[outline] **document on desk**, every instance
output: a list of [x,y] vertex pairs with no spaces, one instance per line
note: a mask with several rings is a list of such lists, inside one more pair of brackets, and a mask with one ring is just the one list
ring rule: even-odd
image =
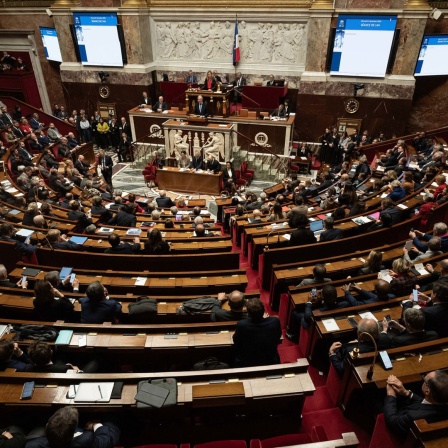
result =
[[322,319],[322,323],[327,331],[336,331],[340,330],[340,329],[334,318],[331,318],[327,319]]
[[289,241],[291,238],[291,234],[287,233],[288,234],[283,234],[282,237],[287,240]]
[[145,277],[137,277],[135,282],[135,286],[144,286],[146,282],[147,278]]
[[369,311],[363,313],[359,313],[359,316],[364,319],[364,318],[368,319],[372,319],[376,321],[378,321],[376,317]]
[[387,281],[389,283],[391,282],[392,278],[389,274],[389,270],[387,269],[385,269],[380,271],[380,275],[381,279]]
[[417,270],[420,275],[429,275],[429,273],[425,268],[423,264],[424,263],[418,263],[413,266],[415,270]]
[[108,403],[110,400],[111,394],[114,386],[114,382],[81,382],[76,393],[74,400],[75,403],[90,402],[101,402]]

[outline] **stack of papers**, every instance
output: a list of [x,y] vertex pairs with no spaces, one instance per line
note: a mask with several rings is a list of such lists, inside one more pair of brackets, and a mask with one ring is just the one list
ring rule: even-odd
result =
[[381,278],[389,283],[391,282],[392,278],[389,274],[389,270],[385,269],[380,271]]
[[368,319],[372,319],[376,321],[378,321],[376,317],[369,311],[363,313],[359,313],[359,316],[364,319],[364,318]]
[[110,401],[112,391],[114,386],[114,382],[90,382],[92,383],[81,382],[76,393],[74,400],[75,403],[90,402],[104,402],[106,403]]
[[340,329],[336,322],[334,318],[330,318],[328,319],[324,319],[323,318],[322,323],[327,331],[336,331],[340,330]]

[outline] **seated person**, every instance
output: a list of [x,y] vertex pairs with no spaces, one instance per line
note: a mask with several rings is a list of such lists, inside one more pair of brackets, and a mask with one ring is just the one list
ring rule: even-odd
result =
[[380,251],[371,251],[368,256],[364,263],[363,267],[359,270],[358,275],[364,275],[372,273],[376,273],[383,269],[382,264],[382,252]]
[[163,255],[168,254],[170,250],[170,246],[167,242],[163,240],[161,232],[158,228],[153,228],[147,235],[147,239],[144,244],[144,253],[151,255]]
[[384,408],[384,413],[386,424],[393,433],[404,440],[409,433],[413,425],[414,420],[423,419],[430,421],[439,421],[448,419],[448,372],[441,370],[438,370],[427,373],[423,379],[422,389],[423,397],[417,395],[410,391],[405,389],[401,381],[395,375],[390,375],[387,380],[386,391],[387,395],[385,399]]
[[160,190],[159,193],[160,197],[158,198],[156,198],[157,206],[160,208],[169,208],[175,205],[173,201],[172,201],[170,197],[167,197],[166,192],[165,190]]
[[[235,290],[227,296],[225,293],[219,293],[216,300],[216,304],[212,307],[211,312],[211,320],[215,322],[228,321],[238,321],[247,318],[248,316],[246,311],[244,311],[245,301],[244,293],[239,291]],[[226,310],[222,308],[223,303],[228,300],[230,310]]]
[[404,310],[403,315],[404,326],[395,320],[388,322],[385,318],[382,323],[383,332],[387,334],[391,340],[391,347],[393,348],[408,345],[421,343],[434,340],[438,338],[438,334],[434,331],[425,331],[425,315],[421,309],[408,308]]
[[249,367],[254,366],[276,364],[280,362],[278,351],[278,346],[281,342],[281,338],[282,332],[279,318],[266,316],[263,302],[259,298],[247,300],[246,304],[248,319],[243,319],[238,321],[233,338],[235,353],[235,367]]
[[134,237],[134,244],[130,244],[126,242],[121,242],[120,236],[116,233],[111,233],[108,237],[108,241],[111,247],[106,249],[104,253],[111,254],[137,254],[140,250],[140,240],[138,236]]
[[81,307],[81,323],[93,323],[100,324],[107,322],[118,323],[118,316],[120,315],[122,307],[118,301],[109,298],[107,289],[98,281],[95,281],[88,286],[86,290],[86,297],[79,300]]
[[313,233],[310,229],[306,227],[309,221],[307,216],[301,213],[293,211],[289,217],[288,224],[291,229],[297,229],[292,231],[291,236],[289,243],[289,246],[297,246],[311,244],[317,242],[316,238]]
[[422,252],[417,249],[413,247],[410,252],[414,257],[416,253],[417,255],[412,261],[408,250],[404,246],[403,251],[405,260],[416,263],[420,261],[444,253],[440,250],[441,248],[441,238],[435,236],[428,241],[428,249],[426,252]]
[[33,301],[34,309],[39,318],[48,321],[64,320],[65,321],[72,319],[74,307],[70,300],[63,295],[58,289],[54,288],[50,282],[45,280],[40,280],[36,282],[34,289],[35,297]]
[[301,281],[297,286],[299,287],[308,285],[312,284],[321,283],[331,282],[332,280],[329,278],[325,278],[326,272],[327,274],[326,268],[324,264],[319,263],[314,266],[313,271],[313,278],[309,279],[308,278]]
[[160,112],[164,112],[162,111],[168,110],[168,106],[166,102],[164,101],[164,97],[161,95],[160,95],[157,102],[155,103],[153,107],[153,111]]
[[85,214],[81,209],[80,203],[76,200],[72,200],[69,205],[70,205],[70,210],[67,216],[70,220],[76,221],[76,228],[78,232],[82,233],[88,225],[93,224],[90,211]]
[[26,289],[28,284],[28,282],[22,282],[22,277],[17,283],[13,283],[9,281],[7,272],[6,267],[2,264],[0,264],[0,287],[16,288],[19,287]]
[[110,422],[102,423],[98,420],[87,422],[83,429],[80,428],[78,411],[75,407],[67,406],[59,409],[51,416],[44,428],[35,428],[32,432],[38,434],[42,434],[42,436],[28,440],[25,448],[113,448],[119,444],[120,429]]
[[7,338],[0,341],[0,371],[4,371],[6,369],[14,369],[19,372],[24,372],[32,370],[32,365],[30,361],[28,356],[20,348],[17,342],[13,342],[13,339]]
[[204,236],[210,237],[215,236],[214,234],[208,231],[206,231],[205,226],[202,224],[197,224],[195,228],[194,237],[206,237]]
[[28,355],[32,364],[32,371],[44,373],[65,373],[69,370],[74,370],[77,374],[78,372],[85,373],[96,373],[98,370],[98,363],[94,360],[89,361],[82,369],[70,363],[66,363],[60,360],[53,362],[52,359],[53,351],[51,347],[47,342],[39,340],[31,343],[28,349]]
[[424,253],[428,250],[428,245],[421,242],[420,240],[427,242],[432,238],[438,236],[441,240],[441,248],[442,252],[448,252],[448,226],[443,222],[439,222],[434,225],[433,230],[433,234],[428,234],[421,232],[417,230],[409,233],[409,236],[413,239],[413,243],[416,248],[420,251]]
[[[367,291],[361,288],[355,282],[349,285],[345,285],[341,288],[345,291],[345,300],[352,306],[374,303],[380,301],[387,301],[395,298],[395,295],[390,293],[391,289],[390,285],[386,280],[378,279],[374,286],[374,291],[372,292]],[[358,292],[358,296],[355,298],[350,292],[351,289]]]
[[319,242],[324,242],[328,241],[337,240],[343,238],[343,231],[340,229],[336,229],[332,226],[334,226],[334,218],[330,216],[325,218],[324,223],[325,230],[321,233]]
[[389,186],[390,192],[387,197],[391,199],[392,201],[396,202],[406,197],[406,192],[399,181],[397,180],[393,180]]
[[332,344],[329,350],[329,358],[331,363],[340,376],[342,376],[349,353],[357,346],[360,353],[373,352],[375,349],[372,339],[360,333],[368,333],[374,338],[377,344],[378,350],[385,350],[390,348],[390,341],[386,334],[382,333],[380,335],[378,324],[374,319],[363,318],[358,323],[357,329],[358,337],[358,343],[351,343],[341,344],[341,342],[336,342]]
[[69,240],[65,234],[61,234],[60,230],[56,229],[50,229],[47,234],[45,241],[44,247],[49,247],[52,249],[73,250],[75,251],[82,250],[82,246],[74,242]]
[[271,115],[271,119],[273,117],[283,118],[286,118],[284,107],[284,105],[283,104],[279,104],[278,108],[275,109]]
[[309,329],[309,326],[312,320],[312,311],[318,309],[321,311],[325,311],[347,307],[348,305],[347,301],[342,301],[338,299],[336,288],[331,285],[324,285],[321,290],[316,291],[315,287],[310,293],[308,301],[305,305],[305,309],[303,313],[297,309],[293,309],[288,326],[288,330],[285,336],[293,342],[298,342],[300,334],[300,328]]
[[207,158],[207,160],[205,168],[208,172],[212,172],[215,174],[219,173],[221,171],[221,167],[220,163],[216,160],[212,154],[209,154]]
[[14,243],[16,248],[19,252],[21,256],[29,256],[36,251],[37,246],[31,245],[27,238],[27,242],[23,242],[18,239],[18,237],[14,237],[16,230],[13,225],[7,222],[5,222],[0,225],[0,240],[9,242]]
[[392,221],[392,225],[401,222],[403,219],[403,214],[401,210],[397,207],[394,204],[391,198],[386,197],[382,200],[381,205],[382,211],[381,209],[380,215],[380,219],[383,214],[387,213],[391,215]]
[[397,297],[408,296],[412,291],[415,287],[416,283],[416,279],[415,275],[411,271],[411,263],[406,260],[402,258],[398,258],[393,261],[392,266],[392,270],[389,270],[389,275],[393,277],[390,282],[391,288],[391,292]]
[[108,224],[125,227],[136,227],[136,223],[137,219],[135,215],[131,212],[133,209],[132,204],[125,205],[124,203],[119,206],[119,210],[108,222]]
[[60,272],[56,270],[50,271],[45,274],[44,280],[49,281],[53,288],[62,291],[75,292],[79,292],[79,280],[75,277],[72,283],[70,282],[71,276],[69,275],[61,281],[60,276]]

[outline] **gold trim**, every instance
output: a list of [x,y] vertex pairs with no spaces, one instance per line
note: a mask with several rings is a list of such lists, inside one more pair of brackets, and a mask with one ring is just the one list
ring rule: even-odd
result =
[[[218,8],[222,8],[222,4],[218,2],[212,3],[205,0],[147,0],[147,7],[200,7],[209,9]],[[252,6],[255,7],[268,7],[272,8],[273,4],[272,0],[249,0],[245,2],[245,6],[243,8],[240,0],[226,0],[226,8],[240,8],[246,10]],[[274,3],[276,8],[310,8],[313,3],[313,0],[278,0]],[[331,7],[332,9],[332,2],[328,0]],[[326,0],[318,0],[322,2]]]
[[405,7],[404,5],[404,10],[430,10],[431,8],[428,3],[428,0],[407,0]]
[[51,8],[68,8],[80,6],[80,1],[74,0],[56,0],[51,6]]
[[145,8],[148,6],[147,1],[148,0],[123,0],[123,2],[121,6],[123,8]]
[[315,0],[312,2],[311,9],[333,9],[333,1],[331,0]]

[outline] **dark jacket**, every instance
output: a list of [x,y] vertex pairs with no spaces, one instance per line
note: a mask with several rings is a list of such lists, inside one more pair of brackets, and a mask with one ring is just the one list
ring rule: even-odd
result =
[[293,231],[289,242],[289,246],[297,246],[311,244],[317,242],[316,238],[311,230],[307,228],[301,227],[299,227],[299,228]]
[[108,221],[108,224],[125,227],[135,227],[136,225],[136,216],[132,214],[126,212],[122,210],[120,210],[113,218]]
[[334,229],[329,229],[322,232],[320,236],[320,242],[336,240],[344,238],[343,237],[343,232],[341,229],[333,228]]

